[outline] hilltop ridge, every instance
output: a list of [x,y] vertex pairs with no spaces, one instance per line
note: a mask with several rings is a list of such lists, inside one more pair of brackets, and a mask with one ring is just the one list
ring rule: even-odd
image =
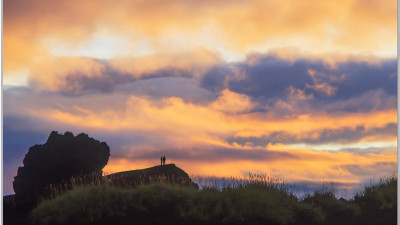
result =
[[188,174],[183,170],[174,164],[169,164],[165,165],[161,165],[148,168],[126,171],[119,172],[112,174],[104,176],[104,178],[116,185],[123,186],[136,186],[144,184],[148,184],[155,181],[161,181],[169,183],[198,188],[198,185],[192,181]]

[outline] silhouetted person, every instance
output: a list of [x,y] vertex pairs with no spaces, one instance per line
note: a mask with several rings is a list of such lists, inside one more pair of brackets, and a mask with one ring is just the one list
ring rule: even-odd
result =
[[161,163],[162,166],[163,164],[163,157],[160,157]]
[[166,157],[164,155],[163,160],[163,165],[165,165]]

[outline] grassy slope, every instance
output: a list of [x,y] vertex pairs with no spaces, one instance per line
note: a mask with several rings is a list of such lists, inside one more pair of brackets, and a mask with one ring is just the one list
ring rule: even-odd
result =
[[112,217],[127,217],[131,220],[137,220],[137,224],[224,224],[241,224],[247,221],[260,222],[267,221],[271,224],[287,224],[293,217],[291,208],[296,206],[298,200],[283,191],[267,188],[263,190],[258,188],[247,189],[243,188],[237,189],[226,189],[222,191],[214,189],[204,189],[200,191],[195,189],[159,183],[140,187],[133,189],[124,189],[102,186],[78,188],[53,200],[42,202],[32,213],[32,219],[36,222],[42,224],[71,224],[84,223],[102,220],[102,224]]
[[79,187],[53,199],[42,202],[31,214],[31,220],[37,224],[194,224],[289,224],[396,224],[397,194],[397,177],[382,180],[378,184],[367,187],[350,201],[338,199],[330,192],[317,192],[300,201],[294,196],[282,189],[260,182],[249,183],[237,188],[228,188],[221,190],[214,188],[199,189],[160,183],[140,186],[134,189],[127,189],[112,187],[106,185]]

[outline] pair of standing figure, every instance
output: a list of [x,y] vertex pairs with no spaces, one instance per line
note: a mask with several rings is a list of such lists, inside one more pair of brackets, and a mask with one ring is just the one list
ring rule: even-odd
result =
[[165,165],[166,157],[164,156],[160,158],[161,162],[161,165]]

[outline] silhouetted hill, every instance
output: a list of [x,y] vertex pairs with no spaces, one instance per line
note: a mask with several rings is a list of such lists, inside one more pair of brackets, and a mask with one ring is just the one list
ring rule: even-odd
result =
[[178,167],[174,164],[168,164],[166,165],[162,165],[149,168],[120,172],[112,174],[105,176],[106,179],[114,185],[125,187],[135,187],[142,184],[148,184],[152,182],[156,182],[161,181],[169,183],[198,188],[198,185],[192,181],[188,174],[183,170]]

